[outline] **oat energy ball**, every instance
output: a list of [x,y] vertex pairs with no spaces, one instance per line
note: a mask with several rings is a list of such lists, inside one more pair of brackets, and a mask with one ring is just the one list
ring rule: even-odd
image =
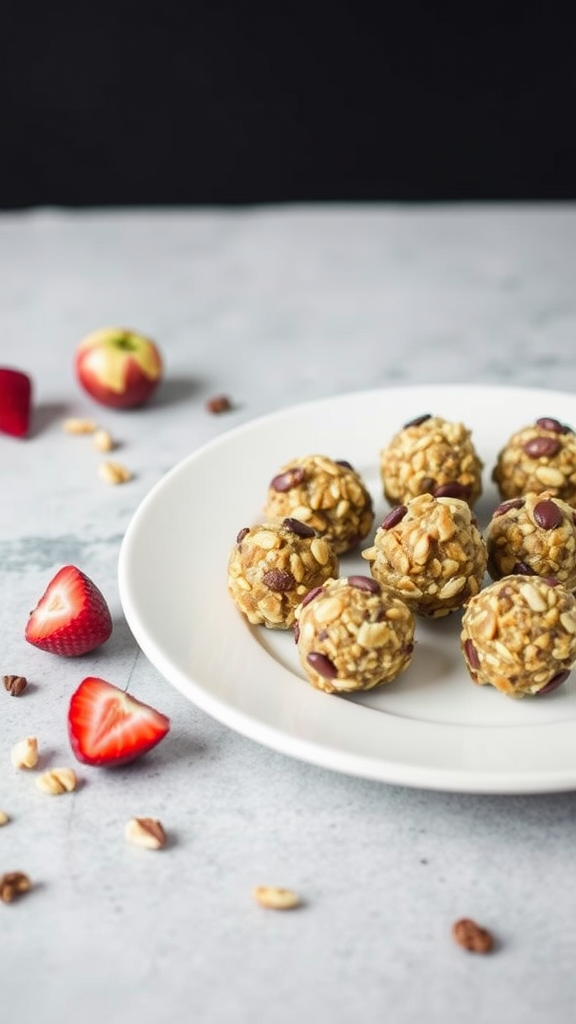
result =
[[329,581],[322,587],[310,592],[296,610],[295,634],[301,665],[308,679],[315,688],[331,693],[342,693],[369,690],[395,679],[411,662],[414,644],[414,618],[406,604],[372,578],[363,576],[351,576]]
[[463,424],[427,414],[412,420],[393,436],[389,443],[380,453],[380,469],[384,494],[392,505],[403,503],[420,494],[429,493],[437,497],[444,496],[460,498],[472,506],[482,494],[482,476],[483,464],[476,451],[471,438],[471,431]]
[[468,504],[460,498],[439,497],[423,494],[391,510],[376,532],[373,546],[361,553],[370,564],[372,577],[390,588],[409,605],[414,612],[427,617],[441,617],[463,606],[470,597],[478,593],[482,584],[487,562],[486,544]]
[[310,455],[305,457],[296,458],[284,465],[270,483],[264,513],[268,519],[294,517],[306,523],[333,545],[337,555],[350,550],[367,537],[372,527],[374,516],[371,496],[360,476],[347,461],[335,461],[324,455]]
[[524,497],[512,499],[499,505],[495,510],[485,532],[488,555],[488,572],[494,581],[511,574],[535,575],[546,577],[554,577],[568,590],[576,590],[576,514],[571,506],[547,491],[537,494],[528,494]]
[[240,531],[228,559],[228,591],[237,606],[250,623],[278,629],[288,629],[294,624],[294,610],[309,590],[338,575],[338,560],[333,548],[310,527],[294,518],[287,517],[281,522],[260,524]]
[[510,575],[488,586],[470,601],[463,616],[460,640],[466,666],[473,681],[480,685],[489,684],[509,696],[520,697],[551,692],[566,680],[576,659],[576,597],[555,581],[521,575]]
[[550,491],[553,496],[560,498],[576,508],[576,436],[572,428],[551,417],[542,417],[533,424],[522,428],[513,434],[499,453],[491,475],[503,499],[515,498],[530,492]]

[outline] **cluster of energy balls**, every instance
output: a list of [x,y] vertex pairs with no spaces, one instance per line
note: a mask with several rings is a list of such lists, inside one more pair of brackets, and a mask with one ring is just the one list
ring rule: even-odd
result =
[[[437,619],[461,611],[460,648],[471,680],[514,697],[549,693],[565,681],[576,660],[576,438],[573,429],[547,416],[515,432],[499,452],[491,474],[501,500],[483,532],[472,509],[482,494],[483,464],[466,425],[426,414],[406,423],[380,452],[381,491],[392,508],[375,528],[373,500],[365,482],[349,462],[318,454],[295,458],[279,468],[269,484],[263,507],[263,522],[241,528],[228,559],[228,592],[243,615],[252,625],[293,631],[302,669],[313,687],[333,694],[370,690],[396,679],[412,662],[417,618]],[[367,575],[340,575],[340,557],[358,549],[367,564]]]

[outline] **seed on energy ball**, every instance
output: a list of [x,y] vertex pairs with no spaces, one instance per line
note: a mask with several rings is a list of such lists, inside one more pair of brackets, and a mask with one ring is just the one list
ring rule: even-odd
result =
[[276,475],[272,480],[270,486],[275,492],[283,493],[301,485],[305,479],[305,472],[303,468],[299,466]]
[[348,577],[348,584],[353,587],[372,593],[381,593],[381,586],[374,578],[360,575],[352,575]]
[[399,523],[403,519],[407,512],[407,505],[401,504],[392,509],[385,517],[381,524],[381,529],[388,530],[386,529],[391,529]]
[[537,437],[527,440],[523,445],[524,452],[532,458],[540,458],[544,456],[549,457],[556,455],[560,448],[559,442],[553,438],[547,437]]
[[538,426],[545,430],[558,433],[573,433],[572,428],[559,422],[557,419],[550,417],[541,417],[535,421]]
[[562,511],[555,503],[547,499],[539,501],[534,507],[533,512],[534,519],[538,526],[546,530],[551,530],[559,526],[562,521]]
[[292,517],[287,517],[282,521],[284,527],[302,537],[315,537],[316,534],[313,528]]
[[336,677],[338,673],[338,669],[330,659],[326,655],[321,652],[315,651],[311,651],[306,656],[306,660],[311,667],[325,679],[332,679]]

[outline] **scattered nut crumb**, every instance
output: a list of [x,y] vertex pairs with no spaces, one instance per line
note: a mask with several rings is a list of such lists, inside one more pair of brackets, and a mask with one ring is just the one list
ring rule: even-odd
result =
[[230,399],[227,395],[216,395],[206,400],[206,407],[207,411],[213,414],[218,414],[232,410],[232,403]]
[[27,686],[27,679],[23,676],[12,674],[10,675],[4,675],[2,678],[3,684],[5,689],[10,695],[18,697],[23,693]]
[[301,903],[300,897],[292,890],[286,888],[271,886],[257,886],[252,890],[252,894],[256,901],[262,906],[269,909],[280,910],[296,909]]
[[75,771],[70,768],[56,768],[46,771],[37,777],[36,784],[41,791],[50,795],[60,795],[64,793],[74,791],[77,787],[77,777]]
[[68,418],[63,421],[62,427],[65,432],[72,435],[81,435],[92,434],[96,429],[96,424],[92,419],[76,418]]
[[101,463],[99,467],[98,474],[103,481],[112,485],[117,485],[129,481],[132,477],[131,472],[121,463],[110,461]]
[[0,811],[0,827],[5,825],[10,821],[9,817],[7,813],[1,810]]
[[29,877],[25,873],[18,871],[4,873],[0,877],[0,900],[6,903],[11,902],[18,896],[30,890],[31,884]]
[[479,925],[473,920],[464,918],[455,922],[452,928],[453,937],[457,943],[465,949],[472,952],[484,954],[490,952],[493,947],[493,938],[490,932]]
[[166,835],[163,827],[161,823],[158,819],[149,817],[134,817],[129,820],[125,827],[125,838],[134,845],[149,849],[159,849],[166,845]]
[[114,449],[116,445],[109,431],[105,429],[101,428],[94,433],[93,444],[96,449],[100,451],[110,451]]
[[37,766],[38,760],[38,743],[36,737],[29,736],[15,743],[11,751],[11,760],[14,767],[20,769],[31,769]]

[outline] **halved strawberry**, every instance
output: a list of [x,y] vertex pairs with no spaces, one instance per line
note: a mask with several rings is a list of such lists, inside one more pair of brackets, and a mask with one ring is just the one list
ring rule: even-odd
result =
[[109,608],[101,592],[89,577],[74,565],[66,565],[53,577],[36,606],[30,614],[25,631],[26,640],[44,651],[68,657],[81,655],[90,652],[110,638],[113,626]]
[[99,677],[86,677],[71,697],[68,715],[68,729],[71,746],[76,758],[83,763],[100,766],[122,765],[138,758],[158,744],[169,731],[170,722],[167,717],[150,706],[139,701],[114,685]]
[[23,437],[28,433],[30,421],[31,407],[32,384],[29,376],[21,371],[9,368],[0,367],[0,431],[13,436]]

